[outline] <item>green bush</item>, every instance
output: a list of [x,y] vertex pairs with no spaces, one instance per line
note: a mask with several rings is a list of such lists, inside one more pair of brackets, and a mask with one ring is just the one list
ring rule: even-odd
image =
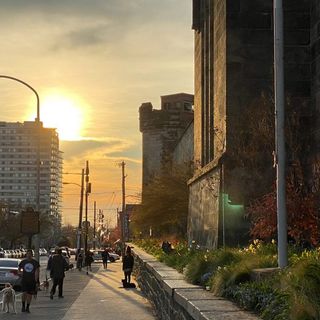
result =
[[239,255],[239,259],[228,266],[225,266],[219,269],[213,276],[211,282],[212,291],[217,295],[223,295],[226,288],[231,287],[238,284],[250,281],[250,275],[253,269],[275,267],[277,262],[273,256],[268,256],[258,255],[250,252],[246,252]]
[[282,288],[288,292],[290,296],[292,308],[291,317],[290,319],[296,320],[315,319],[320,319],[320,268],[319,251],[314,251],[312,252],[303,252],[300,257],[296,256],[291,259],[291,265],[283,276],[282,279]]
[[269,281],[264,281],[262,282],[249,282],[240,284],[236,286],[232,286],[227,288],[224,292],[224,297],[231,299],[244,309],[253,311],[260,314],[261,318],[265,320],[289,320],[289,307],[288,296],[280,291],[273,288],[273,283]]
[[194,284],[206,285],[206,277],[203,276],[210,274],[211,276],[215,274],[218,269],[222,266],[230,265],[230,264],[240,260],[240,254],[237,250],[231,249],[220,249],[213,251],[207,252],[203,252],[199,251],[193,255],[188,264],[185,272],[186,280]]

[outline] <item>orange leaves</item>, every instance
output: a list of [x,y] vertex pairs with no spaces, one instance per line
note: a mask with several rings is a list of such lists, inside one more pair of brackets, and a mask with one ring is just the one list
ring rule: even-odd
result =
[[[318,220],[316,203],[314,195],[311,193],[305,194],[291,183],[287,183],[287,196],[286,200],[287,206],[288,235],[294,239],[296,243],[301,243],[302,241],[306,241],[315,246],[318,242]],[[274,190],[255,201],[248,207],[248,213],[252,221],[251,234],[254,238],[266,239],[270,239],[276,236],[277,230],[277,218],[276,195],[276,191]]]

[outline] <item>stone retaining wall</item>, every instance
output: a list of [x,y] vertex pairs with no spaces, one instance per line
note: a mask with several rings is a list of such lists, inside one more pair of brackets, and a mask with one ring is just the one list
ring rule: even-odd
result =
[[190,284],[185,281],[182,274],[160,262],[153,257],[142,250],[134,246],[133,250],[135,257],[135,275],[139,286],[150,301],[154,305],[157,315],[160,320],[258,320],[258,317],[250,313],[240,310],[236,305],[229,301],[215,296],[213,294],[202,289],[202,287]]

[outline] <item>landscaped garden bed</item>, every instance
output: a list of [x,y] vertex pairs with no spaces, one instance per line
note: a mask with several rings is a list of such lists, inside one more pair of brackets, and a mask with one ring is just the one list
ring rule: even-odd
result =
[[186,280],[194,284],[198,284],[218,295],[229,299],[235,302],[244,309],[254,311],[263,319],[270,320],[313,320],[320,319],[320,250],[316,249],[308,251],[303,251],[293,247],[289,247],[289,266],[285,269],[274,273],[257,281],[252,280],[252,270],[263,268],[275,268],[277,264],[277,248],[275,243],[266,244],[256,241],[248,247],[243,249],[231,248],[212,250],[200,250],[195,246],[189,247],[183,242],[173,243],[173,247],[170,253],[166,253],[161,249],[161,240],[138,240],[136,244],[163,262],[184,274]]

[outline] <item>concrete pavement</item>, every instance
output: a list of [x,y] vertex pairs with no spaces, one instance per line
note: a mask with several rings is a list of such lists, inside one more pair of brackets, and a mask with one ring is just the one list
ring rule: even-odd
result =
[[[32,314],[21,313],[21,303],[20,298],[17,302],[17,308],[18,314],[14,315],[14,319],[23,319],[70,320],[101,320],[111,319],[124,320],[151,320],[156,319],[153,313],[151,305],[143,296],[139,289],[123,289],[121,281],[122,277],[121,262],[108,263],[108,269],[104,271],[100,264],[93,264],[93,272],[87,275],[84,269],[80,272],[77,270],[72,270],[67,273],[64,284],[64,299],[58,299],[57,294],[52,301],[49,297],[49,292],[40,291],[36,300],[33,300],[30,309]],[[1,320],[12,319],[13,315],[9,314],[1,313]]]

